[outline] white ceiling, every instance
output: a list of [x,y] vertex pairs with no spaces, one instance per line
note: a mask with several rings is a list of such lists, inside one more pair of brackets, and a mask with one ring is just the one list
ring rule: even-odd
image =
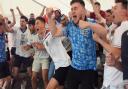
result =
[[[41,6],[35,3],[31,0],[0,0],[0,8],[2,7],[4,15],[10,15],[10,13],[9,9],[12,8],[15,10],[16,14],[18,14],[16,10],[16,6],[19,6],[22,12],[26,15],[28,15],[32,12],[36,14],[37,15],[39,15],[40,11],[41,13],[42,8]],[[62,13],[67,14],[70,10],[70,1],[72,0],[35,0],[37,1],[45,5],[45,6],[56,7],[60,9],[61,9]],[[96,0],[100,2],[103,10],[105,10],[111,8],[114,3],[114,0]],[[88,10],[92,10],[92,8],[89,2],[87,1],[89,0],[84,0],[86,5],[86,7]],[[2,12],[1,9],[0,12]]]

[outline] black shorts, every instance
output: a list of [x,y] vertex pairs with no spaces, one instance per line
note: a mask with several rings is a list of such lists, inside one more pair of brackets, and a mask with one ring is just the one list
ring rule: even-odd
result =
[[8,62],[0,62],[0,79],[10,76],[10,73],[9,66]]
[[128,30],[124,32],[122,36],[121,43],[121,52],[122,64],[123,74],[123,78],[124,80],[128,80]]
[[66,78],[68,73],[69,67],[62,67],[58,68],[56,71],[55,69],[55,74],[53,75],[53,79],[54,78],[58,81],[59,85],[64,85]]
[[15,54],[16,50],[16,47],[12,47],[11,50],[11,55],[17,55]]
[[65,85],[65,89],[78,89],[80,86],[80,89],[94,89],[94,86],[97,79],[97,75],[96,71],[92,70],[78,70],[72,67],[70,67],[69,70],[66,81]]
[[10,52],[8,46],[7,48],[6,55],[7,61],[10,61]]
[[21,65],[25,66],[23,67],[26,68],[33,66],[32,65],[32,61],[31,57],[26,58],[24,57],[18,56],[20,55],[15,55],[15,59],[13,65],[15,67],[21,68]]

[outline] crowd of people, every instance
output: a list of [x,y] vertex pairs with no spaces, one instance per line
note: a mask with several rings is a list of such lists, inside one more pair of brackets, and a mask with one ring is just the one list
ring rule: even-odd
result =
[[[90,2],[93,8],[93,12],[89,11],[85,8],[86,3],[82,0],[71,0],[70,4],[71,10],[68,16],[62,14],[61,10],[47,7],[44,7],[40,15],[36,17],[34,13],[31,13],[29,19],[24,14],[19,7],[15,7],[19,13],[20,17],[20,22],[19,27],[15,26],[16,22],[15,13],[13,9],[10,9],[13,19],[11,22],[7,17],[0,15],[0,89],[39,89],[39,83],[43,85],[42,89],[128,89],[128,42],[128,0],[115,0],[115,5],[110,9],[103,11],[99,2],[92,0]],[[11,48],[8,46],[10,41],[13,43]],[[20,84],[15,88],[16,83]],[[11,34],[12,38],[10,40],[9,38]]]

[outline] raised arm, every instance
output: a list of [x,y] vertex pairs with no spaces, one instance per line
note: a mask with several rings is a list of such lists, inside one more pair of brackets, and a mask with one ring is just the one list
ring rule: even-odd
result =
[[43,16],[44,14],[44,12],[46,8],[44,5],[42,12],[41,11],[40,16]]
[[93,8],[94,13],[96,17],[98,23],[103,23],[104,24],[105,22],[104,19],[105,21],[104,17],[101,16],[100,11],[100,5],[97,5],[96,7],[95,2],[94,0],[90,0],[91,4]]
[[16,19],[15,14],[13,9],[10,9],[13,19],[13,21],[10,25],[10,29],[11,28],[16,24]]
[[25,16],[21,11],[19,7],[17,5],[16,9],[18,10],[20,16]]
[[95,4],[94,0],[90,0],[91,4],[93,8],[94,11],[95,9]]
[[53,14],[54,14],[53,11],[53,9],[51,8],[47,8],[48,22],[49,30],[50,28],[52,36],[61,36],[62,34],[62,30],[57,28],[56,26],[56,22],[55,18]]
[[98,35],[103,39],[105,39],[107,34],[107,30],[102,26],[100,24],[88,22],[81,20],[79,22],[79,27],[83,30],[86,28],[90,28],[94,31],[93,32],[97,33],[97,35]]

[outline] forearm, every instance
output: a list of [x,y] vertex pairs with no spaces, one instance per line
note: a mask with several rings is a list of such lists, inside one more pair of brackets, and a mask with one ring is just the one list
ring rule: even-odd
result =
[[48,8],[47,10],[48,22],[49,30],[51,30],[52,37],[53,36],[54,36],[57,35],[55,36],[62,34],[59,32],[62,32],[62,30],[59,30],[56,25],[55,15],[53,14],[55,14],[52,8]]
[[10,27],[13,27],[16,23],[15,13],[13,11],[12,13],[13,21]]
[[40,15],[41,16],[45,15],[44,14],[44,11],[46,7],[44,7]]
[[98,41],[108,53],[112,53],[113,57],[114,55],[115,61],[119,61],[119,60],[121,53],[120,48],[113,47],[112,45],[106,42],[101,39],[98,40],[100,41]]
[[54,36],[56,34],[57,30],[56,23],[55,19],[49,18],[48,22],[49,26],[50,31],[51,29],[51,34]]
[[20,16],[24,16],[24,15],[21,11],[20,9],[17,9],[19,13]]
[[107,30],[102,26],[98,24],[90,23],[89,22],[89,27],[98,35],[103,39],[105,39],[107,34]]
[[101,39],[99,39],[98,42],[106,51],[110,53],[112,48],[108,43]]
[[95,10],[94,1],[92,0],[90,0],[91,4],[93,8],[93,10]]

